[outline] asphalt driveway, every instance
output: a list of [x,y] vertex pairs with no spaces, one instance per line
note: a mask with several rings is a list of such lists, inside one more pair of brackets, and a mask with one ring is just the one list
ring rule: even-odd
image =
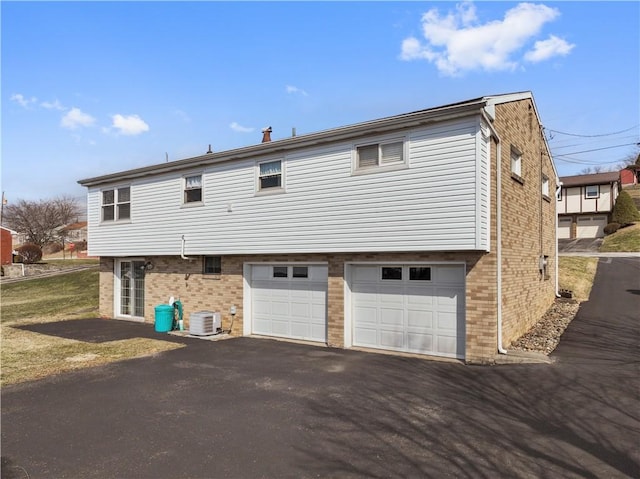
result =
[[[214,342],[186,339],[187,347],[155,355],[2,389],[2,478],[235,478],[388,477],[523,478],[597,478],[640,477],[640,368],[639,363],[640,259],[601,259],[591,300],[583,305],[563,337],[552,364],[507,365],[487,367],[324,348],[270,340],[243,338]],[[93,323],[106,327],[138,334],[140,325],[114,321]]]

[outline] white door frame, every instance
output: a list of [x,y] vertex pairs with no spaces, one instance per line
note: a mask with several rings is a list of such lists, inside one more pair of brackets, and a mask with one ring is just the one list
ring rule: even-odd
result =
[[[121,258],[116,258],[114,262],[114,284],[113,289],[114,293],[113,296],[114,302],[113,306],[114,316],[117,319],[125,319],[135,321],[144,322],[145,320],[144,316],[124,315],[120,313],[121,303],[121,281],[120,274],[121,264],[124,262],[136,262],[134,261],[144,262],[146,259],[139,257],[125,257]],[[135,296],[131,298],[135,303]]]

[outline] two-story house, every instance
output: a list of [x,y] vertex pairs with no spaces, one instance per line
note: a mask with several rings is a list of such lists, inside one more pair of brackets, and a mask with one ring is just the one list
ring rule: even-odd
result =
[[611,172],[560,177],[562,187],[557,196],[558,222],[558,238],[562,239],[579,238],[599,238],[604,237],[604,228],[610,221],[612,211],[619,192],[620,172]]
[[155,305],[167,302],[170,296],[181,299],[185,313],[219,311],[223,327],[234,335],[255,335],[308,341],[333,347],[365,348],[457,358],[470,362],[489,361],[537,322],[553,302],[557,291],[556,215],[555,189],[559,182],[531,92],[524,92],[479,98],[327,130],[81,180],[88,189],[88,254],[100,257],[100,313],[106,317],[153,322]]

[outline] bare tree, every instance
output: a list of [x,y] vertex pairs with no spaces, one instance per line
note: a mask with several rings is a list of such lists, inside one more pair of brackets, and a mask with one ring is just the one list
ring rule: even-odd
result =
[[25,233],[28,242],[38,245],[42,248],[47,244],[59,239],[59,228],[77,220],[81,212],[75,199],[64,196],[46,200],[30,201],[19,199],[16,203],[5,206],[2,220],[9,227],[20,233]]

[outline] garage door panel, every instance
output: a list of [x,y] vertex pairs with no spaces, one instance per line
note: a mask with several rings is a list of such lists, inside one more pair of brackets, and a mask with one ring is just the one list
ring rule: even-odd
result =
[[380,345],[385,348],[394,349],[402,349],[404,346],[404,333],[401,331],[391,331],[381,330],[380,333]]
[[[312,281],[311,278],[327,278],[327,267],[318,265],[296,265],[297,271],[290,265],[280,264],[276,266],[287,268],[287,277],[273,277],[274,265],[252,265],[250,275],[251,279],[252,316],[251,321],[253,333],[290,338],[326,342],[326,308],[327,282]],[[299,272],[300,267],[307,268],[308,278],[293,278],[293,272]]]
[[402,327],[403,323],[403,310],[399,309],[380,309],[380,325],[386,327],[391,326],[395,326]]
[[577,218],[576,234],[577,238],[593,238],[604,237],[604,228],[607,223],[607,216],[599,215],[594,216],[581,216]]
[[433,334],[422,334],[413,332],[415,333],[409,333],[407,337],[408,341],[408,350],[411,352],[418,352],[431,351],[434,349],[433,344]]
[[[381,274],[382,265],[352,266],[351,291],[353,330],[353,345],[360,346],[463,358],[465,337],[464,329],[465,265],[416,265],[406,264],[398,267],[403,269],[402,280],[383,280]],[[418,269],[431,269],[431,275],[421,274],[419,279],[411,279],[410,271]]]
[[407,326],[410,328],[424,328],[431,329],[433,324],[433,315],[432,311],[408,311],[407,320]]
[[359,345],[372,347],[376,347],[378,342],[377,339],[378,334],[377,329],[371,329],[359,327],[354,330],[354,341]]

